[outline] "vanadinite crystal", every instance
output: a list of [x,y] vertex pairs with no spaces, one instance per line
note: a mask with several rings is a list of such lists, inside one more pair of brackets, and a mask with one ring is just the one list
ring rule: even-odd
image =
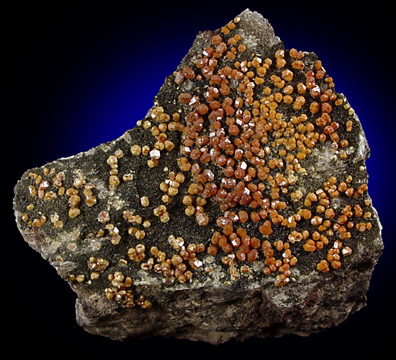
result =
[[365,305],[365,296],[373,269],[382,251],[381,226],[368,194],[366,161],[369,150],[360,122],[344,95],[336,92],[333,81],[315,54],[285,48],[266,19],[257,13],[246,10],[220,30],[201,32],[175,72],[167,77],[146,117],[120,138],[70,158],[61,159],[26,172],[16,186],[14,205],[18,227],[27,243],[49,261],[77,294],[77,322],[88,331],[115,339],[153,335],[172,336],[215,343],[255,336],[262,337],[296,334],[306,335],[338,324]]

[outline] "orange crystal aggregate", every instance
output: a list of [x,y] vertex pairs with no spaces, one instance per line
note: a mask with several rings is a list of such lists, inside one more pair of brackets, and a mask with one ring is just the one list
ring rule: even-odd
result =
[[[330,150],[342,163],[350,155],[351,132],[356,121],[353,111],[344,96],[335,92],[333,80],[314,56],[295,49],[287,50],[277,47],[265,56],[254,52],[238,31],[238,17],[212,35],[208,42],[188,65],[184,64],[167,79],[176,90],[172,105],[158,103],[149,111],[150,117],[137,123],[156,140],[153,146],[138,144],[131,145],[130,154],[118,150],[107,158],[108,172],[106,182],[109,191],[117,192],[121,184],[135,181],[132,171],[119,175],[119,163],[131,157],[146,157],[148,169],[156,168],[167,154],[177,152],[177,161],[164,167],[166,177],[158,186],[162,202],[154,204],[148,193],[139,200],[142,209],[152,207],[154,218],[147,220],[134,211],[124,210],[121,215],[128,226],[128,236],[142,242],[129,248],[120,264],[139,263],[142,270],[162,274],[167,282],[191,283],[196,271],[205,271],[209,275],[213,267],[204,266],[204,257],[214,256],[233,281],[250,274],[254,264],[261,264],[260,272],[268,276],[273,274],[275,286],[283,286],[293,280],[293,269],[299,265],[299,254],[318,257],[314,269],[323,274],[342,268],[343,258],[353,254],[352,237],[372,229],[372,216],[366,183],[356,183],[347,169],[342,177],[329,176],[317,187],[308,191],[304,185],[304,179],[313,169],[307,167],[317,151]],[[82,172],[77,172],[72,186],[66,189],[64,185],[65,173],[44,168],[43,174],[30,173],[31,184],[28,189],[31,198],[51,202],[66,195],[68,202],[68,218],[61,218],[56,214],[44,214],[32,219],[29,213],[36,207],[32,202],[21,216],[23,222],[34,229],[49,224],[60,231],[65,223],[81,216],[81,204],[97,207],[97,188],[87,180]],[[145,246],[146,232],[154,220],[165,226],[173,219],[168,207],[175,200],[184,208],[183,216],[192,217],[200,228],[210,226],[212,237],[194,242],[172,235],[168,239],[173,252]],[[108,299],[117,301],[127,307],[139,306],[148,309],[152,305],[144,296],[134,297],[132,278],[119,271],[108,274],[109,286],[104,290]],[[112,244],[117,246],[123,239],[109,212],[103,209],[96,218],[102,226],[95,236],[110,235]],[[71,274],[70,279],[77,282],[96,281],[110,263],[105,259],[90,258],[88,265],[91,275]],[[181,136],[180,146],[170,139],[175,131]],[[214,217],[206,209],[215,206],[219,215]],[[67,246],[72,252],[77,246],[72,243]],[[341,112],[347,121],[339,122]],[[338,207],[339,199],[348,205]],[[50,185],[56,187],[54,192],[49,190]]]

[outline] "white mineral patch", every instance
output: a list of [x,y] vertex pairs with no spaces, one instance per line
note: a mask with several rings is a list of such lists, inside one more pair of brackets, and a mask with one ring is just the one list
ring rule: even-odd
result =
[[116,210],[121,210],[125,205],[125,201],[118,196],[111,196],[113,197],[109,197],[108,203],[110,207],[112,207]]
[[334,169],[335,168],[340,168],[345,166],[344,163],[339,162],[337,163],[336,161],[338,158],[335,152],[330,143],[326,143],[325,145],[319,148],[314,148],[310,156],[310,160],[313,165],[309,169],[308,167],[308,172],[319,172],[323,173]]
[[354,160],[356,161],[365,159],[367,157],[368,149],[369,149],[367,141],[365,136],[364,135],[363,130],[359,135],[359,147],[358,147],[356,155],[357,155]]
[[283,308],[289,308],[293,307],[294,303],[293,299],[289,297],[286,293],[280,292],[272,296],[271,301],[273,303],[277,306]]
[[109,191],[107,186],[104,181],[97,179],[94,184],[98,193],[99,200],[100,199],[105,199],[109,197],[109,195],[110,191]]
[[152,275],[150,271],[139,270],[138,272],[137,270],[137,276],[133,279],[134,281],[134,285],[159,285],[163,282],[157,277]]
[[247,34],[241,29],[239,32],[243,41],[243,45],[244,44],[250,49],[254,47],[254,48],[258,46],[257,39],[255,36],[248,34]]
[[194,82],[188,79],[185,79],[183,83],[183,91],[191,91],[194,85]]
[[103,238],[97,238],[89,239],[89,248],[93,251],[98,251],[103,246],[101,245],[109,241],[109,238],[101,237]]
[[62,243],[76,242],[79,238],[81,233],[80,231],[80,227],[79,226],[75,228],[70,232],[63,232],[59,233],[58,238]]
[[63,277],[67,277],[69,274],[74,272],[77,267],[78,264],[74,262],[70,261],[56,261],[51,264],[56,268],[56,269],[59,275]]
[[123,136],[121,137],[129,144],[131,144],[132,141],[131,136],[129,132],[125,132]]

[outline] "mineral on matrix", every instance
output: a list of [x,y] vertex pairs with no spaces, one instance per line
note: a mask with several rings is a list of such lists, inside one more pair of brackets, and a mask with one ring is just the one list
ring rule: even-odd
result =
[[120,340],[133,337],[166,336],[219,343],[232,339],[242,340],[251,336],[270,337],[292,334],[307,335],[340,323],[365,305],[365,296],[374,266],[382,252],[381,225],[368,193],[368,176],[365,164],[370,152],[359,119],[343,94],[336,92],[334,82],[314,53],[285,48],[267,20],[258,13],[246,10],[218,30],[201,32],[176,70],[166,78],[145,118],[119,138],[85,152],[26,171],[16,186],[14,204],[17,225],[26,242],[49,261],[77,294],[77,322],[89,332]]

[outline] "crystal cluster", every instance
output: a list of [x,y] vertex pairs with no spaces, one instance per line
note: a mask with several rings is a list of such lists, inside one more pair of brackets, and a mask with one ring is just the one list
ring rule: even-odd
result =
[[215,343],[252,336],[277,336],[289,333],[308,334],[341,322],[352,312],[363,306],[372,270],[382,251],[379,219],[369,197],[365,163],[369,150],[360,122],[344,95],[336,92],[334,83],[315,54],[285,48],[267,21],[259,14],[246,10],[219,30],[200,33],[189,52],[174,73],[166,79],[146,117],[120,138],[84,153],[27,171],[17,185],[14,204],[18,227],[27,242],[52,264],[78,295],[77,319],[88,331],[118,339],[151,334],[197,339]]

